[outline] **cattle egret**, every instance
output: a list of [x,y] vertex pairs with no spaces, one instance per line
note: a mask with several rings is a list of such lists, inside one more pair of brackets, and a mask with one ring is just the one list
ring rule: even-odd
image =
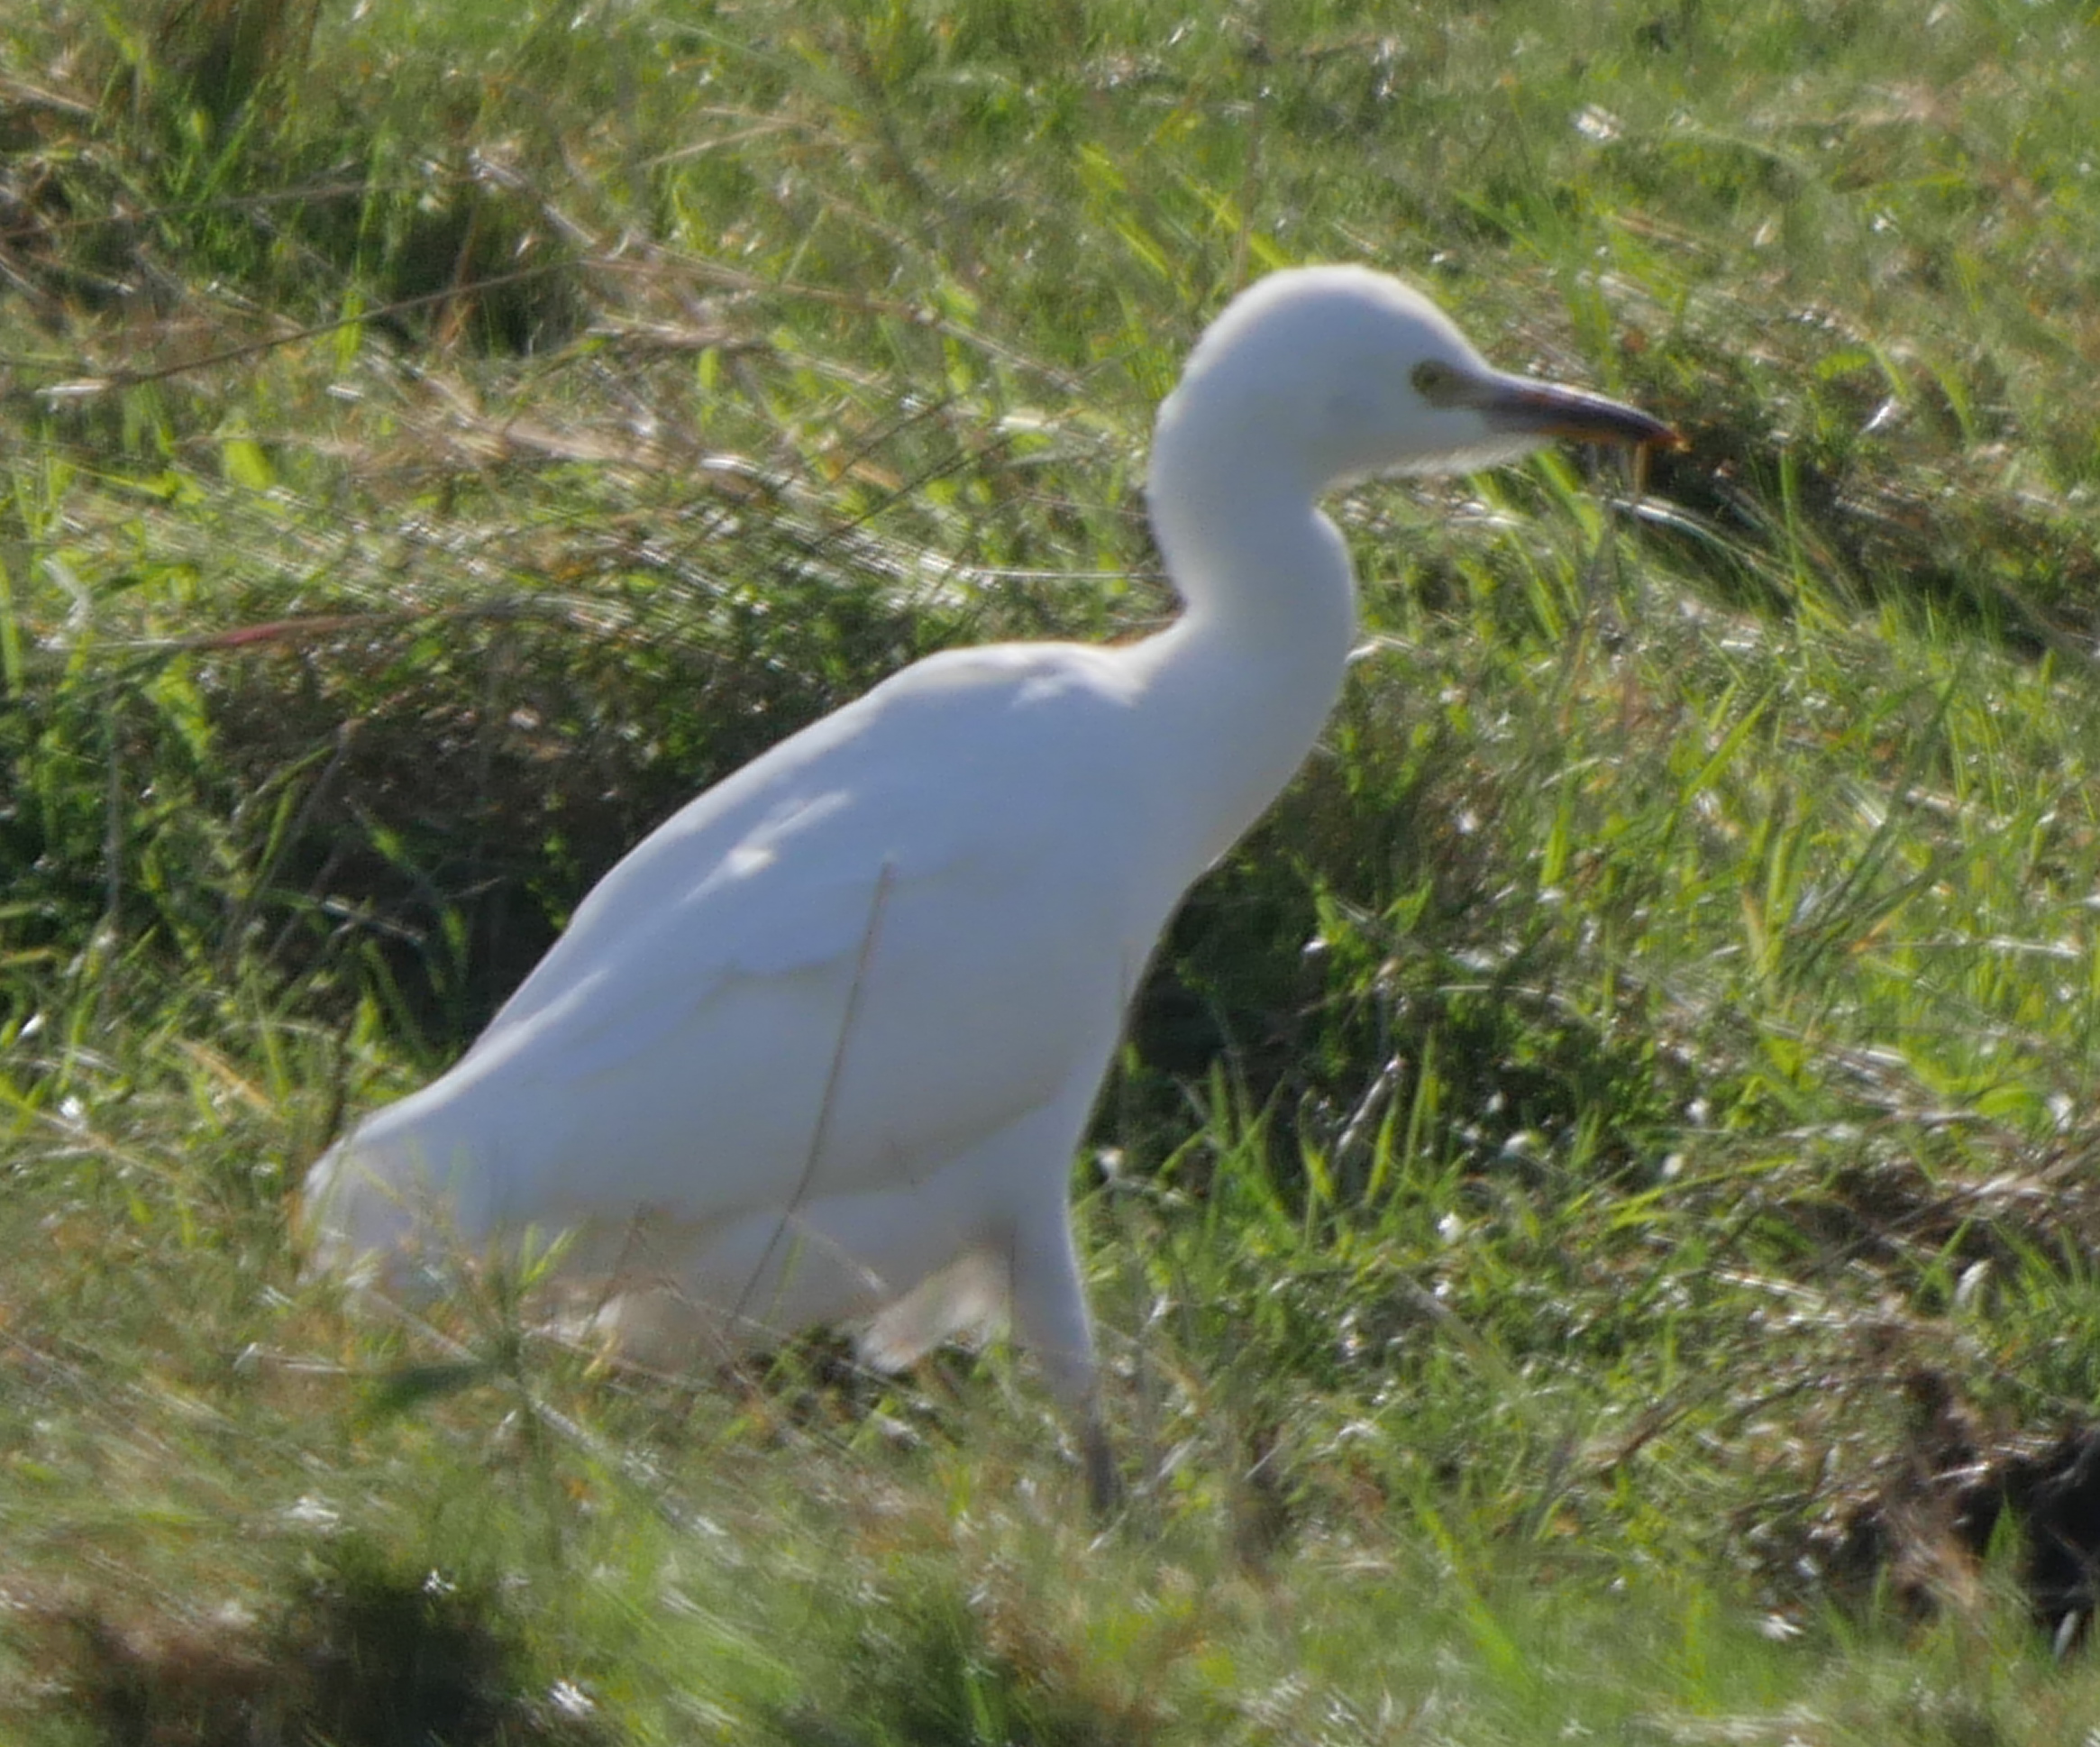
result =
[[1314,500],[1335,485],[1369,473],[1460,471],[1517,455],[1556,435],[1630,446],[1675,441],[1666,425],[1612,399],[1496,372],[1421,293],[1370,270],[1328,266],[1275,272],[1237,298],[1201,339],[1158,417],[1146,495],[1161,557],[1185,609],[1169,629],[1122,646],[1018,643],[937,653],[778,745],[685,806],[624,859],[581,903],[567,930],[459,1063],[434,1084],[369,1117],[315,1165],[306,1191],[325,1265],[376,1260],[396,1282],[415,1276],[435,1250],[567,1230],[563,1277],[589,1282],[602,1327],[707,1357],[758,1347],[813,1323],[854,1324],[868,1361],[894,1367],[1002,1311],[1085,1434],[1091,1486],[1103,1502],[1115,1483],[1098,1416],[1092,1339],[1068,1216],[1070,1167],[1133,993],[1183,891],[1256,820],[1305,758],[1339,692],[1355,629],[1354,576],[1342,537]]

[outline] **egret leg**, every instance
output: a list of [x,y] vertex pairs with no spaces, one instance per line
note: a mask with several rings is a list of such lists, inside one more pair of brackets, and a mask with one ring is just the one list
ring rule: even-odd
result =
[[1035,1208],[1015,1229],[1010,1241],[1009,1262],[1013,1331],[1019,1343],[1035,1354],[1058,1402],[1078,1424],[1091,1502],[1098,1514],[1111,1514],[1120,1496],[1120,1483],[1100,1408],[1091,1333],[1061,1178],[1054,1178],[1060,1198]]
[[1123,1487],[1114,1452],[1100,1408],[1098,1398],[1091,1404],[1082,1428],[1082,1446],[1087,1475],[1090,1507],[1096,1517],[1104,1521],[1115,1516],[1123,1500]]
[[[772,1210],[745,1217],[713,1240],[688,1272],[688,1287],[694,1296],[728,1312],[757,1331],[786,1334],[814,1324],[850,1321],[894,1303],[969,1251],[968,1229],[923,1193],[894,1191],[819,1199],[785,1213]],[[918,1350],[905,1349],[893,1363],[908,1363]],[[951,1331],[941,1326],[924,1344],[931,1344]]]

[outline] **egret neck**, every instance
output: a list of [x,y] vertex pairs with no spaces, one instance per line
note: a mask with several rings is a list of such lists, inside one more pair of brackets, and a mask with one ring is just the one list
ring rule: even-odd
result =
[[1155,719],[1149,732],[1201,867],[1215,860],[1258,818],[1305,759],[1338,694],[1356,630],[1355,584],[1346,544],[1335,526],[1313,506],[1313,483],[1292,478],[1255,443],[1219,443],[1215,429],[1191,442],[1192,420],[1173,417],[1171,405],[1160,425],[1147,487],[1152,523],[1169,577],[1185,605],[1182,620],[1142,646],[1155,664],[1146,695]]

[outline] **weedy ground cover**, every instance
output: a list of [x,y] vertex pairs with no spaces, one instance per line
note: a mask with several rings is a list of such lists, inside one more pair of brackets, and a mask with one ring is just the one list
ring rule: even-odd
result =
[[[1253,5],[375,5],[48,3],[0,23],[0,1633],[11,1730],[49,1741],[766,1739],[856,1742],[1365,1740],[2064,1743],[2100,1730],[2100,1688],[2073,1643],[2092,1605],[2088,1439],[2100,1365],[2095,1098],[2100,284],[2100,22],[2081,4]],[[1365,579],[1364,647],[1327,742],[1273,819],[1200,890],[1165,946],[1076,1178],[1133,1505],[1097,1538],[1041,1392],[995,1352],[871,1379],[817,1341],[737,1377],[641,1376],[534,1337],[503,1290],[424,1322],[359,1320],[297,1269],[288,1198],[344,1115],[415,1084],[462,1047],[599,872],[689,793],[921,653],[996,636],[1129,636],[1167,616],[1139,496],[1149,416],[1208,314],[1258,272],[1319,258],[1372,261],[1424,282],[1499,361],[1597,383],[1678,421],[1691,445],[1631,485],[1559,455],[1458,484],[1368,486],[1337,506]]]

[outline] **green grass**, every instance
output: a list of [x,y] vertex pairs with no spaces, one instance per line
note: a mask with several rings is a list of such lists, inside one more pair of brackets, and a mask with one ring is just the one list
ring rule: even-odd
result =
[[[0,1597],[1,1715],[26,1741],[755,1740],[863,1743],[1328,1741],[2050,1743],[2100,1737],[2100,1683],[2030,1624],[2019,1532],[1961,1493],[2094,1417],[2100,1372],[2095,591],[2100,560],[2100,22],[2087,4],[1511,4],[1491,8],[820,4],[342,6],[49,1],[0,23]],[[1279,264],[1368,260],[1428,285],[1494,358],[1631,396],[1688,434],[1640,501],[1569,455],[1466,481],[1368,487],[1338,504],[1365,581],[1365,648],[1323,746],[1273,817],[1193,897],[1145,995],[1075,1181],[1132,1508],[1105,1534],[1085,1522],[1070,1442],[1024,1364],[949,1353],[897,1383],[854,1376],[819,1341],[744,1377],[637,1377],[524,1336],[501,1296],[385,1327],[299,1277],[288,1197],[344,1114],[414,1086],[461,1048],[599,873],[685,796],[923,652],[999,636],[1128,636],[1169,613],[1140,512],[1147,424],[1193,335],[1239,284]]]

